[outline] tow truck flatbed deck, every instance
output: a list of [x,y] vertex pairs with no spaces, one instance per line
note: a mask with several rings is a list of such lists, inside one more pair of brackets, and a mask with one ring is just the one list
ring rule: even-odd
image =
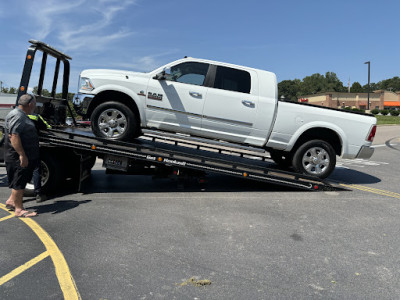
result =
[[256,155],[246,155],[234,148],[230,149],[225,146],[221,149],[218,145],[204,145],[201,147],[190,141],[174,141],[170,134],[166,141],[160,133],[158,137],[145,135],[129,143],[95,137],[91,131],[85,131],[74,128],[67,128],[63,129],[53,129],[40,133],[40,143],[50,146],[54,146],[89,152],[96,156],[103,157],[108,155],[121,158],[121,165],[124,159],[130,159],[156,165],[164,165],[177,168],[190,169],[211,173],[216,173],[275,184],[281,185],[303,190],[336,190],[340,188],[324,180],[309,176],[278,169],[272,161],[265,159],[264,154]]

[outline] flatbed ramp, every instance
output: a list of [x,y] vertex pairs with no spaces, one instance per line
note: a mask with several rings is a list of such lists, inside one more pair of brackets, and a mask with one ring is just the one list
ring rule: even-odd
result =
[[99,138],[94,136],[92,132],[79,130],[74,128],[53,129],[40,133],[41,144],[84,151],[100,157],[112,157],[116,167],[122,170],[126,167],[126,158],[156,165],[164,165],[181,169],[189,169],[201,171],[208,173],[215,173],[274,184],[280,185],[302,190],[317,191],[327,191],[336,190],[341,188],[326,181],[318,178],[278,169],[272,161],[268,161],[264,154],[240,149],[211,144],[199,146],[198,142],[185,141],[180,138],[174,139],[169,136],[164,137],[158,134],[148,134],[136,139],[131,143]]

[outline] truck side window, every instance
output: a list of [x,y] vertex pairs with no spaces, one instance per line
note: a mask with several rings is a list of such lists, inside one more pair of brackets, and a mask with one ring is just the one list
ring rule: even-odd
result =
[[187,63],[182,63],[171,67],[170,74],[166,74],[166,80],[184,83],[196,85],[203,85],[208,71],[209,65],[205,63],[191,62],[185,62]]
[[250,75],[248,72],[227,67],[217,66],[216,76],[214,86],[215,88],[233,91],[245,93],[250,93],[251,81]]

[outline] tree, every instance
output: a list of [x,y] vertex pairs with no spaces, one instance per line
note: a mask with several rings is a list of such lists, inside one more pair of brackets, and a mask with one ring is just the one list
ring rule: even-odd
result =
[[[49,97],[51,96],[51,93],[46,89],[42,89],[42,96]],[[38,88],[36,85],[33,89],[32,93],[36,95],[38,94]]]
[[399,91],[400,91],[400,78],[396,76],[390,79],[388,79],[378,82],[380,89],[394,91],[392,92]]
[[318,73],[316,73],[310,76],[306,76],[303,80],[301,84],[300,91],[301,95],[308,95],[320,93],[326,91],[326,86],[325,77]]
[[7,88],[3,87],[2,86],[1,93],[10,94],[15,94],[17,93],[17,89],[13,87]]
[[354,82],[351,87],[350,89],[351,93],[360,93],[364,92],[364,90],[360,83],[358,82]]
[[[370,83],[370,86],[369,91],[372,92],[376,90],[380,90],[381,89],[381,85],[378,83],[379,84],[374,83]],[[368,92],[368,84],[367,84],[362,87],[364,92]]]
[[298,78],[293,80],[285,80],[278,83],[278,98],[281,99],[283,95],[283,98],[292,101],[297,102],[299,95],[300,86],[301,82]]
[[17,92],[16,88],[12,87],[10,87],[9,92],[11,94],[16,94]]
[[9,90],[8,88],[3,87],[1,90],[2,93],[6,93],[7,94]]
[[345,92],[346,90],[346,89],[343,85],[343,84],[339,79],[336,74],[337,73],[331,72],[326,72],[325,77],[325,91],[328,92],[334,91],[335,92]]

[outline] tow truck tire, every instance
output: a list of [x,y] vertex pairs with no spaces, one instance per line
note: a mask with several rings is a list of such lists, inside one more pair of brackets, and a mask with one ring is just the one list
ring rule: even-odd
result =
[[327,177],[331,174],[335,167],[336,163],[336,154],[332,146],[328,143],[322,140],[312,140],[307,142],[302,145],[295,151],[292,162],[294,168],[297,172],[308,175],[315,176],[322,179]]
[[[41,162],[41,176],[42,192],[46,194],[57,191],[60,187],[65,177],[63,170],[65,169],[61,162],[57,160],[50,154],[42,155]],[[26,196],[34,196],[34,188],[33,181],[27,184],[24,194]]]
[[91,124],[93,133],[98,137],[123,141],[130,141],[134,138],[139,136],[139,124],[138,119],[129,107],[119,102],[112,101],[103,103],[97,107],[96,107],[91,116]]
[[277,150],[270,150],[269,152],[272,160],[279,166],[283,168],[287,168],[291,166],[292,164],[292,157],[291,153]]

